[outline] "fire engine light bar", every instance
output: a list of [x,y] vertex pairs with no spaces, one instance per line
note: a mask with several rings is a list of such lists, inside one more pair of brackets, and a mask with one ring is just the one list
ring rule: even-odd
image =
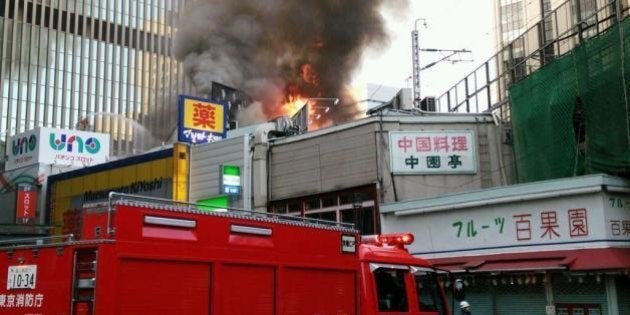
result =
[[272,235],[272,229],[270,228],[265,228],[248,226],[238,225],[231,225],[230,230],[231,232],[236,233],[251,234],[255,235],[270,236]]
[[147,224],[167,226],[175,227],[188,228],[196,228],[196,221],[194,220],[177,219],[161,217],[153,216],[144,216],[144,223]]
[[398,247],[402,247],[405,245],[409,245],[413,243],[414,239],[413,234],[409,233],[397,233],[395,234],[387,234],[375,235],[363,236],[362,241],[363,243],[377,245],[379,246],[386,245]]

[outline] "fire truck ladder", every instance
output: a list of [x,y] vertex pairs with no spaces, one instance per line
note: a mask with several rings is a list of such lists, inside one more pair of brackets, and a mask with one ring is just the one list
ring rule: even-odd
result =
[[93,308],[95,300],[95,287],[96,281],[97,259],[98,250],[94,249],[79,249],[74,254],[74,267],[73,278],[72,295],[71,314],[76,315],[89,315],[93,314]]

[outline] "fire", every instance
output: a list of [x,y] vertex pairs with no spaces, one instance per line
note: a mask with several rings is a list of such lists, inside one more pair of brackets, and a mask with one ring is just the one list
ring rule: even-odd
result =
[[281,109],[281,115],[289,116],[293,116],[294,115],[307,103],[308,99],[307,97],[304,97],[300,95],[288,95],[286,101],[282,104]]
[[[282,103],[277,108],[274,114],[292,117],[298,113],[303,107],[307,105],[308,114],[306,119],[308,131],[311,131],[330,126],[341,121],[349,120],[358,118],[361,114],[355,112],[361,109],[357,102],[354,101],[356,92],[348,87],[336,92],[332,96],[330,91],[324,91],[322,88],[319,74],[316,65],[306,62],[301,64],[296,68],[292,78],[285,88]],[[338,105],[334,105],[339,101],[334,99],[341,99],[340,103],[345,104],[350,106]],[[317,42],[316,46],[320,47],[324,45]]]
[[319,75],[315,67],[309,63],[303,63],[298,68],[292,81],[286,86],[282,104],[279,107],[279,115],[293,116],[299,111],[308,103],[308,111],[309,130],[317,129],[318,124],[317,122],[323,116],[314,112],[314,108],[317,102],[311,98],[318,98],[322,94],[320,86],[320,80]]
[[297,114],[304,106],[308,106],[307,108],[308,112],[307,116],[308,126],[308,130],[315,130],[321,128],[321,123],[323,120],[323,116],[325,113],[318,109],[321,107],[318,103],[318,101],[306,96],[298,94],[292,95],[290,94],[285,97],[286,98],[285,102],[281,105],[280,110],[280,115],[287,116],[291,117]]

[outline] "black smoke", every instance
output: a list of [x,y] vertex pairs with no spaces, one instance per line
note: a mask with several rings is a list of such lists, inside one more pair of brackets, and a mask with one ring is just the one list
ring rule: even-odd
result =
[[384,6],[402,8],[406,7],[406,0],[201,0],[188,4],[183,13],[175,40],[174,48],[176,57],[182,61],[186,72],[200,92],[209,94],[213,81],[242,90],[261,105],[262,118],[270,118],[278,115],[278,106],[284,102],[288,93],[298,92],[310,97],[338,97],[342,99],[340,106],[335,107],[328,118],[335,122],[346,120],[356,114],[353,106],[342,106],[351,103],[345,89],[361,60],[362,54],[366,47],[376,47],[388,45],[388,40],[382,14]]

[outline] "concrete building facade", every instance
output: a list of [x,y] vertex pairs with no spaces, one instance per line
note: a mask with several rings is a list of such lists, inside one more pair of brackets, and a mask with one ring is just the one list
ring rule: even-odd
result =
[[[511,157],[501,140],[499,128],[490,114],[459,115],[413,114],[403,111],[395,111],[382,115],[376,115],[357,121],[296,136],[270,138],[268,144],[258,146],[255,155],[266,159],[267,183],[254,181],[254,185],[265,184],[267,197],[254,200],[254,206],[258,209],[268,208],[271,212],[342,222],[355,223],[362,233],[369,234],[380,232],[379,204],[498,186],[510,184],[513,177]],[[462,147],[457,151],[457,138]]]

